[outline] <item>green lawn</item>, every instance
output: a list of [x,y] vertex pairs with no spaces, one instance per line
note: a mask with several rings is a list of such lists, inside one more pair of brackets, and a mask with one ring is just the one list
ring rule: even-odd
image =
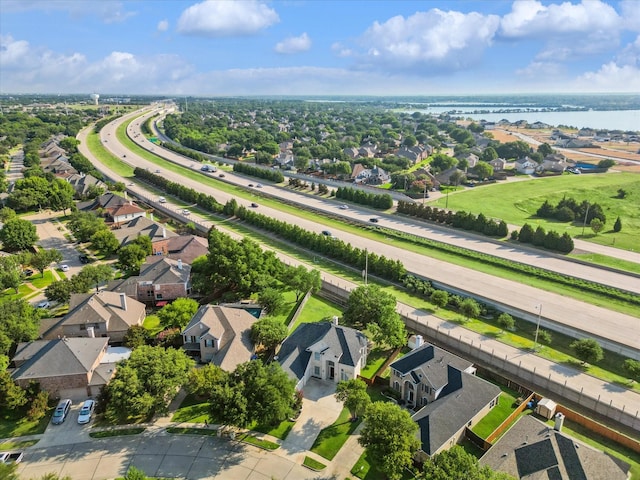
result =
[[117,436],[123,436],[136,435],[142,433],[146,429],[143,427],[133,427],[129,428],[122,428],[107,430],[92,432],[89,433],[90,437],[95,438],[107,438]]
[[503,423],[510,414],[514,411],[516,407],[514,404],[516,398],[512,395],[503,391],[499,398],[499,403],[479,422],[472,428],[472,431],[485,440],[490,434],[494,432],[497,427]]
[[383,349],[377,346],[368,353],[367,358],[367,363],[364,369],[363,368],[360,375],[365,378],[369,379],[373,378],[378,371],[389,357],[393,351],[392,349]]
[[195,396],[189,393],[184,399],[179,407],[175,412],[171,419],[172,422],[195,423],[203,423],[208,422],[213,423],[209,414],[210,404],[199,399]]
[[150,315],[144,318],[143,327],[148,330],[150,335],[154,336],[161,332],[164,328],[160,324],[160,318],[156,315]]
[[267,440],[261,439],[248,433],[245,433],[235,438],[239,441],[246,443],[248,443],[266,450],[270,450],[270,451],[278,449],[280,445],[276,443]]
[[319,462],[312,458],[308,456],[305,456],[305,458],[303,462],[303,465],[313,470],[318,471],[322,470],[327,467],[326,466],[325,464]]
[[312,446],[311,451],[329,460],[332,460],[351,434],[359,424],[360,420],[351,422],[349,410],[344,407],[337,420],[330,426],[323,429],[319,434]]
[[12,300],[26,297],[35,292],[32,288],[28,286],[23,283],[18,288],[18,294],[15,293],[15,289],[11,288],[4,290],[0,295],[0,301]]
[[285,420],[278,425],[274,427],[270,426],[259,425],[254,423],[248,427],[249,430],[258,432],[262,433],[284,440],[287,436],[295,424],[296,423],[288,420]]
[[342,317],[342,311],[339,306],[315,295],[312,295],[308,300],[294,325],[292,325],[290,331],[293,332],[301,323],[312,323],[320,321],[327,318],[331,318],[334,316]]
[[29,407],[28,405],[16,411],[8,411],[4,409],[0,410],[0,438],[8,438],[36,434],[41,434],[45,431],[50,419],[51,414],[55,406],[50,406],[44,417],[39,420],[33,421],[28,420],[26,414]]
[[[386,480],[387,476],[382,472],[376,463],[374,458],[365,450],[351,470],[351,474],[360,479],[365,480]],[[414,475],[409,472],[405,471],[400,480],[408,480],[416,478]]]
[[[536,211],[546,199],[555,204],[565,196],[574,198],[579,203],[584,200],[601,205],[607,217],[606,229],[596,237],[587,225],[584,239],[605,245],[613,245],[615,240],[615,247],[631,250],[639,248],[637,239],[640,234],[640,211],[637,207],[640,202],[640,176],[633,173],[606,173],[608,174],[566,175],[528,181],[506,182],[484,187],[469,189],[449,195],[449,209],[462,210],[476,214],[482,212],[488,217],[503,219],[509,224],[518,225],[528,223],[535,228],[539,225],[548,230],[555,230],[562,234],[565,230],[573,237],[581,238],[582,224],[579,220],[572,224],[546,220],[534,217]],[[611,231],[612,226],[618,216],[622,219],[623,228],[618,234]],[[446,201],[444,197],[428,203],[443,208]],[[615,198],[620,187],[628,192],[626,198],[622,199]]]
[[133,167],[125,163],[109,152],[101,143],[99,135],[93,131],[87,135],[87,146],[100,162],[104,164],[105,166],[119,175],[125,177],[133,177]]
[[640,264],[604,255],[592,253],[587,254],[571,254],[568,256],[594,264],[600,265],[617,269],[633,273],[640,274]]
[[32,446],[36,444],[40,440],[27,440],[25,441],[14,441],[4,442],[0,443],[0,451],[6,451],[17,450],[27,448]]

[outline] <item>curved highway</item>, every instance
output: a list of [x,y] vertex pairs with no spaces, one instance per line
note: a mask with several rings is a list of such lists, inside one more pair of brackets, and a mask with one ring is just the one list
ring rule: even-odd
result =
[[[459,290],[496,303],[524,318],[534,322],[537,320],[537,305],[543,304],[542,326],[549,321],[576,331],[581,335],[597,337],[608,348],[635,358],[640,356],[640,331],[637,327],[639,319],[549,292],[548,292],[413,253],[399,247],[383,244],[345,232],[340,232],[339,238],[359,248],[365,248],[392,259],[401,260],[412,271],[446,285],[450,285]],[[119,124],[138,114],[133,114],[108,124],[102,131],[103,139],[109,139],[105,146],[121,159],[125,154],[128,162],[153,171],[159,167],[129,151],[117,141],[115,131]],[[313,231],[322,231],[322,225],[267,207],[259,206],[262,213]],[[176,179],[183,185],[213,196],[223,204],[232,196],[185,177],[174,178],[178,175],[171,172],[163,172],[164,177]],[[227,172],[226,177],[245,186],[250,180]],[[325,201],[325,208],[334,208],[337,213],[342,212],[334,202]],[[188,159],[175,154],[175,161],[189,163]],[[251,201],[237,198],[238,203],[250,206]],[[109,175],[120,181],[129,181],[110,172]],[[94,157],[84,147],[83,152],[89,159]],[[265,185],[264,189],[276,189]]]

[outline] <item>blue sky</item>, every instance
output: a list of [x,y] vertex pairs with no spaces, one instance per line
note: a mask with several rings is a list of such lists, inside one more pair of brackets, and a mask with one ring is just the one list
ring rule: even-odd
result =
[[126,1],[104,0],[0,0],[0,93],[84,93],[194,95],[219,96],[252,95],[432,95],[442,94],[640,92],[640,0],[494,0],[474,1],[298,0],[275,1],[253,0],[196,1],[160,0]]

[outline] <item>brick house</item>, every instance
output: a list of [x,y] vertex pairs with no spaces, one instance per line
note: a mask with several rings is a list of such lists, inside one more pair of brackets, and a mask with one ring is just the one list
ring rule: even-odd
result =
[[15,367],[11,374],[16,383],[25,389],[32,382],[36,382],[53,397],[78,395],[82,393],[86,395],[97,395],[101,387],[107,383],[113,373],[113,366],[105,368],[100,364],[107,351],[108,338],[62,338],[54,340],[42,340],[20,343],[12,360]]
[[150,303],[154,303],[162,301],[174,300],[182,297],[188,297],[191,293],[191,285],[190,278],[191,266],[184,263],[180,259],[176,260],[161,256],[149,256],[140,269],[140,274],[136,277],[137,287],[137,299],[142,302]]

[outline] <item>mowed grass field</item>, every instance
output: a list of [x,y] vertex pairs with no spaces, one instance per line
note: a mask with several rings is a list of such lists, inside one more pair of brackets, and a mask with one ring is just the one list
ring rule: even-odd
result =
[[[539,225],[547,230],[555,230],[561,234],[567,231],[571,236],[618,248],[638,251],[640,247],[640,191],[640,175],[633,173],[612,172],[604,174],[563,175],[557,177],[539,178],[523,181],[502,182],[493,185],[470,188],[449,195],[448,207],[453,210],[462,210],[476,214],[481,212],[490,217],[505,220],[508,224],[521,226],[527,223],[535,229]],[[535,212],[544,201],[548,200],[554,205],[565,196],[574,198],[579,204],[584,200],[601,205],[607,218],[604,230],[595,236],[587,224],[582,238],[582,221],[578,218],[574,223],[552,221],[535,217]],[[613,225],[618,215],[621,219],[623,229],[617,233],[612,232]],[[445,197],[429,203],[442,209],[445,205]],[[623,189],[628,193],[624,199],[616,198],[619,189]]]

